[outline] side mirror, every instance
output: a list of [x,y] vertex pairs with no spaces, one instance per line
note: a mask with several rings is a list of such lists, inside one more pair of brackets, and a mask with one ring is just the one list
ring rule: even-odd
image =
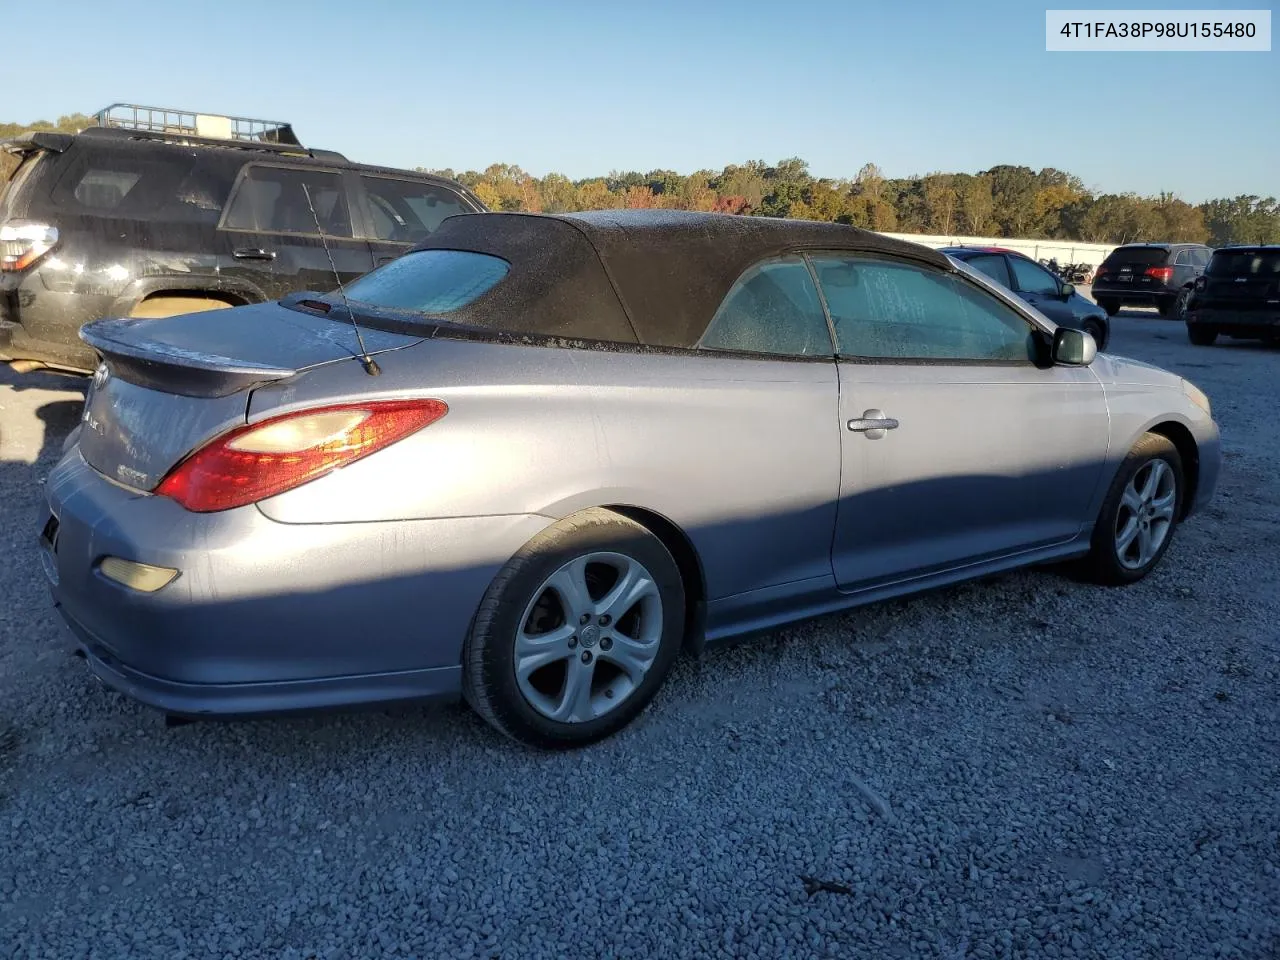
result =
[[1076,292],[1075,286],[1069,282],[1064,282],[1061,286],[1060,295],[1065,298],[1068,298]]
[[1060,326],[1054,333],[1052,355],[1055,364],[1071,366],[1086,366],[1092,363],[1097,353],[1097,345],[1092,336],[1081,330]]

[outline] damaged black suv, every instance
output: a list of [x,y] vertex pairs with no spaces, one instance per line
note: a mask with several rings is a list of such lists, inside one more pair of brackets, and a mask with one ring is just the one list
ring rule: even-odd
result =
[[0,183],[0,358],[21,372],[42,368],[69,373],[92,373],[98,357],[77,335],[82,324],[106,316],[162,317],[277,299],[294,290],[333,290],[335,269],[343,283],[400,254],[432,232],[448,215],[485,211],[480,200],[458,183],[430,175],[352,163],[339,153],[302,147],[288,123],[116,104],[96,114],[95,125],[74,135],[40,132],[0,144],[21,162],[7,185]]

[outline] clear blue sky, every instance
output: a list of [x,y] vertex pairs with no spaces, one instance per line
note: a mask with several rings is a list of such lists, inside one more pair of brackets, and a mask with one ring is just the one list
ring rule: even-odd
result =
[[[498,161],[518,164],[537,176],[556,170],[575,178],[621,170],[718,168],[730,162],[802,156],[817,176],[848,177],[870,161],[892,177],[939,170],[973,172],[1001,162],[1065,169],[1102,191],[1173,192],[1190,201],[1244,193],[1280,196],[1280,44],[1269,53],[1049,53],[1044,50],[1044,9],[1108,4],[1001,0],[763,3],[754,0],[465,2],[429,0],[235,0],[158,6],[136,2],[0,0],[0,87],[8,92],[0,120],[26,122],[126,101],[292,121],[304,143],[341,150],[354,159],[393,165],[479,169]],[[1274,0],[1201,1],[1185,8],[1271,8]]]

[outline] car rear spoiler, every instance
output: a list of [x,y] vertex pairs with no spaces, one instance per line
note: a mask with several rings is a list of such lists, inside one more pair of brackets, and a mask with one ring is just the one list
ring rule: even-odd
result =
[[65,152],[71,145],[74,138],[71,134],[41,131],[27,134],[23,136],[6,140],[0,140],[0,148],[6,152],[18,155],[29,153],[41,149],[59,153]]
[[211,398],[229,395],[241,390],[294,376],[299,370],[181,348],[149,335],[148,325],[154,322],[143,318],[106,318],[85,324],[78,333],[83,341],[102,355],[113,375],[136,385],[186,396]]

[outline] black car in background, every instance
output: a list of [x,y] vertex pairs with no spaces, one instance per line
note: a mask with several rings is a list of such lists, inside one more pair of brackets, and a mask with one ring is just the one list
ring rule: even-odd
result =
[[998,247],[945,247],[940,252],[965,262],[1015,293],[1058,325],[1083,330],[1093,337],[1099,350],[1104,349],[1110,337],[1110,325],[1107,314],[1096,304],[1076,292],[1073,284],[1064,281],[1030,258],[1018,252]]
[[485,211],[483,203],[458,183],[428,175],[353,163],[337,152],[302,147],[289,124],[117,104],[97,114],[96,125],[73,135],[42,132],[0,144],[21,162],[7,186],[0,184],[0,357],[21,371],[43,367],[74,373],[92,372],[98,358],[77,336],[82,324],[106,316],[162,317],[277,299],[294,290],[333,290],[335,270],[344,283],[409,249],[453,214]]
[[1217,249],[1202,276],[1196,281],[1186,314],[1187,335],[1193,344],[1205,346],[1213,344],[1219,335],[1237,338],[1280,342],[1280,245],[1237,245]]
[[1202,244],[1186,243],[1135,243],[1121,246],[1112,251],[1095,272],[1091,290],[1094,299],[1111,317],[1126,305],[1156,307],[1161,316],[1183,318],[1196,279],[1203,273],[1214,250]]

